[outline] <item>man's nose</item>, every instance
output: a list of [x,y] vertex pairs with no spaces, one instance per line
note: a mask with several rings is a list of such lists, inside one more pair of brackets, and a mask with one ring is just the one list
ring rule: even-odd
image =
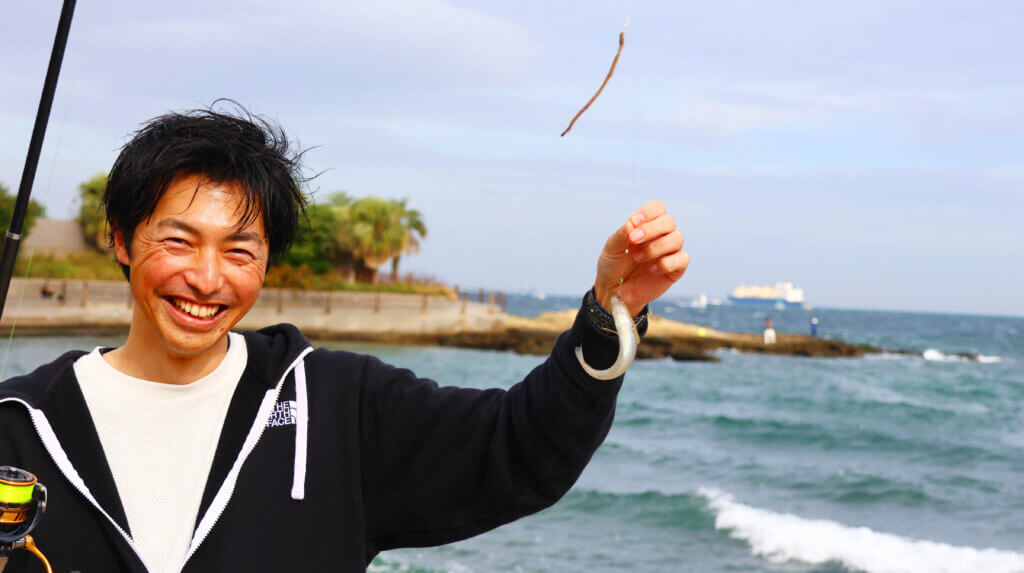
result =
[[199,294],[208,295],[216,293],[222,287],[223,277],[220,266],[221,260],[217,253],[212,249],[201,249],[196,257],[195,263],[185,277],[187,281]]

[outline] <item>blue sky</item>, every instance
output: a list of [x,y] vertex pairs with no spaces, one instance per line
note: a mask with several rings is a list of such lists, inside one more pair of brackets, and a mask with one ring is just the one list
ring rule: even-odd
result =
[[[421,253],[403,260],[405,269],[467,286],[582,294],[593,279],[595,260],[605,238],[637,206],[652,198],[664,199],[685,235],[692,262],[688,274],[667,296],[724,296],[737,285],[794,280],[814,305],[1024,315],[1024,76],[1019,59],[1024,50],[1024,6],[1016,2],[862,2],[855,5],[812,2],[448,2],[440,0],[330,3],[300,0],[288,3],[259,1],[148,3],[97,1],[79,5],[35,189],[51,216],[71,217],[78,183],[109,167],[126,135],[146,119],[170,109],[187,109],[227,96],[279,121],[305,146],[317,146],[307,155],[321,197],[335,191],[406,198],[425,214],[429,232]],[[53,0],[6,7],[0,65],[0,182],[17,187],[60,6]],[[631,18],[620,66],[602,96],[564,139],[557,136],[603,80],[626,16]]]

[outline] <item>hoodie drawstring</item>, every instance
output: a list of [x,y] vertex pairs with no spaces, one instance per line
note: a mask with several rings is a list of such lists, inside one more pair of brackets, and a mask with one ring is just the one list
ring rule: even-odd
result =
[[303,361],[299,361],[294,370],[296,400],[295,417],[296,426],[293,477],[291,496],[293,500],[303,500],[305,492],[305,480],[307,460],[308,426],[308,406],[306,374]]

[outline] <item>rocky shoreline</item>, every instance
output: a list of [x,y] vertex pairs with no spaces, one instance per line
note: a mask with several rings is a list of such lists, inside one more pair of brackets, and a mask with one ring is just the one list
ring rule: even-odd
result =
[[[724,332],[696,325],[677,322],[659,317],[652,317],[648,331],[638,348],[637,358],[716,362],[720,360],[713,352],[719,349],[733,349],[739,352],[814,357],[837,357],[856,358],[868,353],[880,353],[886,350],[866,345],[852,345],[844,342],[807,336],[779,333],[775,345],[765,345],[761,335]],[[439,337],[439,345],[511,351],[524,354],[545,354],[549,353],[559,333],[570,327],[575,317],[575,311],[545,313],[535,318],[509,317],[504,330],[499,332],[461,332]]]
[[[640,343],[637,356],[641,358],[717,362],[721,360],[713,352],[720,349],[733,349],[740,352],[812,357],[833,357],[856,358],[868,353],[895,352],[866,345],[853,345],[839,341],[798,335],[779,333],[775,345],[764,345],[761,335],[725,332],[657,317],[652,317],[648,333]],[[368,332],[341,332],[331,329],[303,328],[304,333],[311,338],[323,340],[372,342],[386,344],[416,344],[504,351],[533,355],[549,354],[559,334],[571,327],[576,311],[547,312],[534,318],[505,315],[500,323],[485,329],[460,329],[447,332],[407,332],[399,330]],[[916,354],[909,351],[896,351],[896,353]]]
[[[311,340],[364,342],[386,344],[410,344],[506,351],[534,355],[549,354],[559,334],[572,326],[576,311],[550,312],[531,318],[505,314],[483,305],[464,308],[454,306],[425,313],[399,309],[373,311],[363,308],[338,309],[335,315],[326,315],[319,309],[287,309],[283,314],[268,308],[254,308],[236,328],[255,329],[279,322],[292,322]],[[900,354],[922,356],[920,351],[890,349],[794,334],[778,333],[776,345],[765,345],[759,333],[732,333],[652,316],[648,332],[638,347],[638,358],[716,362],[720,360],[717,350],[728,349],[748,353],[811,357],[856,358],[875,353]],[[63,336],[126,335],[132,312],[126,305],[91,305],[87,308],[65,307],[44,309],[22,308],[17,317],[5,316],[0,326],[9,328],[17,319],[17,336]],[[966,361],[978,361],[978,355],[962,353],[953,355]]]

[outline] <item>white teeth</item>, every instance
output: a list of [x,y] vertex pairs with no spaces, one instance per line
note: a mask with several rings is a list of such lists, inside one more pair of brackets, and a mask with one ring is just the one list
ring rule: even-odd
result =
[[192,303],[178,299],[174,299],[174,304],[183,311],[197,318],[207,318],[215,314],[219,308],[218,306],[213,306],[201,305]]

